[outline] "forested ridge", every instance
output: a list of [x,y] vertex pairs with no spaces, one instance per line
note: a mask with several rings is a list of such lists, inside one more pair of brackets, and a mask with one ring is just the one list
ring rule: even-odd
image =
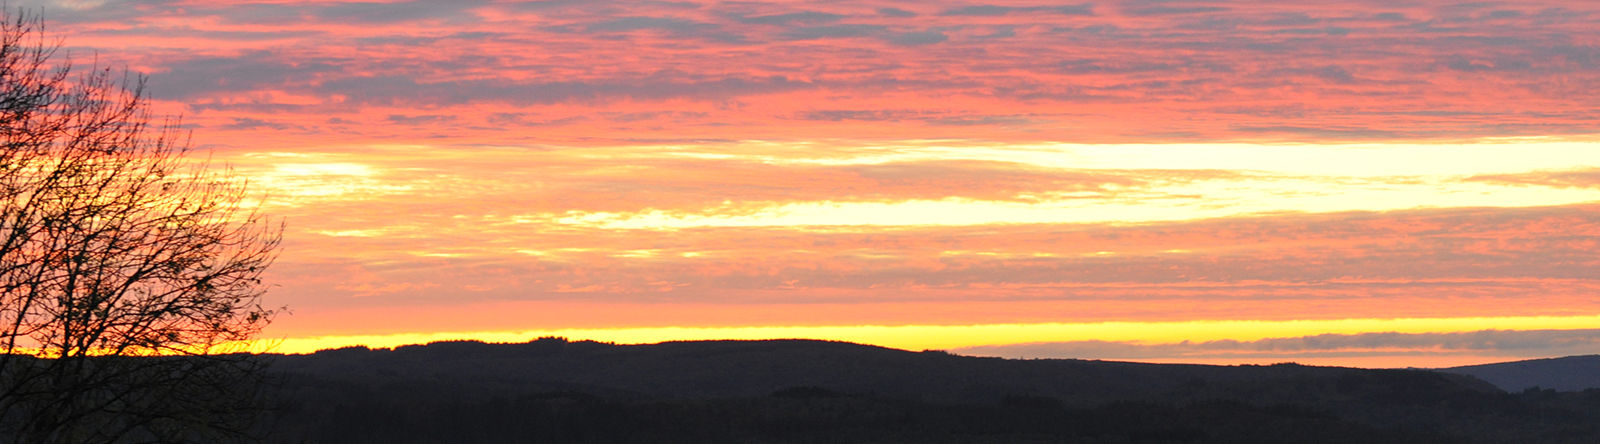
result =
[[1294,365],[1246,366],[1169,365],[1077,360],[1014,360],[958,356],[936,351],[912,352],[837,342],[791,340],[682,342],[628,346],[547,338],[523,344],[448,342],[388,349],[347,348],[308,355],[273,356],[275,368],[284,373],[272,435],[275,442],[359,443],[668,442],[922,442],[1535,443],[1593,443],[1600,432],[1600,390],[1561,392],[1535,389],[1510,393],[1468,376],[1421,370],[1376,370]]

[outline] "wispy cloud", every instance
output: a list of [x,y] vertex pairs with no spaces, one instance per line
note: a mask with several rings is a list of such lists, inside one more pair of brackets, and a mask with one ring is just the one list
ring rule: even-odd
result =
[[1509,174],[1496,174],[1474,175],[1465,180],[1472,182],[1494,183],[1507,185],[1538,186],[1561,188],[1591,188],[1600,186],[1600,168],[1580,168],[1576,169]]
[[1041,343],[974,347],[955,349],[957,353],[983,356],[1125,360],[1196,360],[1238,359],[1285,360],[1348,357],[1396,357],[1438,355],[1459,355],[1503,358],[1507,359],[1594,354],[1600,353],[1600,330],[1551,330],[1517,331],[1484,330],[1458,333],[1370,333],[1350,335],[1335,334],[1243,341],[1227,340],[1160,344],[1096,341]]

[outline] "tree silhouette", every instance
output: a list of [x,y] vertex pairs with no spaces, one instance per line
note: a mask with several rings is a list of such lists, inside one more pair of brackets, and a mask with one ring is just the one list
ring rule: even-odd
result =
[[247,207],[246,183],[229,172],[189,158],[191,149],[172,118],[154,124],[144,93],[144,77],[130,77],[96,65],[83,74],[55,54],[60,45],[43,37],[43,21],[36,16],[0,12],[0,443],[211,442],[249,435],[252,416],[262,404],[258,391],[266,367],[240,346],[268,323],[275,312],[261,306],[261,273],[274,260],[282,229]]

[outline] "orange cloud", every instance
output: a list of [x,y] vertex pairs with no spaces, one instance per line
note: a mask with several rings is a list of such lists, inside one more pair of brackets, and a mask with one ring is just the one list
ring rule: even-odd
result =
[[[574,229],[553,233],[461,232],[420,239],[356,238],[315,248],[318,256],[287,257],[273,272],[283,301],[310,310],[353,306],[339,276],[368,276],[357,282],[433,282],[439,287],[408,289],[373,298],[377,305],[476,306],[497,301],[529,301],[525,309],[495,309],[521,321],[499,321],[502,329],[527,329],[552,323],[590,327],[631,324],[613,308],[571,311],[554,317],[539,316],[548,301],[636,305],[647,325],[789,325],[1087,321],[1130,319],[1260,319],[1536,315],[1578,315],[1600,311],[1591,294],[1599,288],[1591,277],[1600,225],[1593,207],[1511,210],[1448,210],[1261,217],[1120,226],[1009,225],[847,230],[779,228],[712,228],[653,231]],[[397,328],[475,329],[469,324],[438,325],[424,320],[438,309],[419,309],[415,318],[374,317]],[[471,254],[420,256],[410,250],[450,251],[453,242]],[[540,254],[485,249],[497,242],[515,243]],[[345,257],[333,265],[313,257]],[[661,292],[662,281],[673,283],[672,292]]]

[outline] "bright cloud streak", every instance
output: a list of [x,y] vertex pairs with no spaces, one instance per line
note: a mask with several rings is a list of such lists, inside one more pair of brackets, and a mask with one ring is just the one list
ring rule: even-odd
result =
[[1006,160],[1060,168],[1201,170],[1240,170],[1323,177],[1456,176],[1570,168],[1584,166],[1600,166],[1600,150],[1595,142],[1552,142],[1533,139],[1482,140],[1476,143],[1409,144],[1405,143],[1317,145],[1295,144],[1273,145],[1247,144],[1173,144],[1153,145],[1137,144],[1091,145],[1066,144],[1037,146],[1021,145],[998,149],[972,150],[982,154],[969,156],[964,149],[939,149],[937,157]]
[[658,229],[699,227],[801,226],[814,225],[946,225],[1072,223],[1134,223],[1199,219],[1281,212],[1313,212],[1384,211],[1424,208],[1470,207],[1522,207],[1564,205],[1600,201],[1600,189],[1538,189],[1474,184],[1424,183],[1331,183],[1300,179],[1231,181],[1144,190],[1150,197],[1117,197],[1109,199],[1066,199],[1040,204],[1027,204],[950,199],[939,201],[906,201],[891,203],[806,203],[786,204],[748,215],[676,215],[658,211],[641,214],[617,214],[601,213],[570,215],[556,219],[561,224],[588,225],[611,229]]

